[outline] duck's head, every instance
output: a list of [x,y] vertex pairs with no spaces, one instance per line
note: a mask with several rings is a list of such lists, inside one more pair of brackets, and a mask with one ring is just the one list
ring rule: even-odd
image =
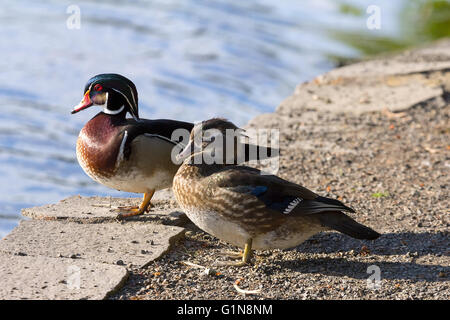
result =
[[[243,130],[239,128],[231,122],[221,118],[215,118],[203,121],[196,124],[191,131],[188,143],[181,153],[176,156],[178,161],[188,158],[192,155],[201,153],[205,154],[216,155],[221,159],[229,158],[225,155],[228,154],[233,160],[236,155],[237,142],[240,136],[243,136]],[[228,153],[226,152],[227,148],[231,148]]]
[[91,78],[86,84],[84,90],[84,96],[82,100],[78,105],[74,107],[71,113],[73,114],[94,105],[102,107],[104,113],[114,115],[129,112],[136,120],[139,119],[138,108],[138,96],[136,88],[133,82],[122,75],[116,74],[100,74]]

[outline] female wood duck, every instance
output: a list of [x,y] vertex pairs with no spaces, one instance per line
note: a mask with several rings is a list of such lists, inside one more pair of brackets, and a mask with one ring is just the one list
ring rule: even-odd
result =
[[[143,200],[139,207],[124,207],[120,209],[119,218],[127,217],[141,214],[148,210],[152,196],[156,190],[167,188],[171,186],[173,177],[180,165],[171,161],[171,154],[173,147],[179,142],[171,140],[172,133],[177,129],[184,129],[190,132],[193,127],[192,123],[164,119],[160,120],[154,120],[140,119],[138,111],[138,96],[136,88],[132,81],[118,74],[100,74],[90,79],[84,89],[84,99],[73,109],[72,115],[93,105],[100,106],[103,110],[90,120],[82,129],[78,137],[76,150],[78,162],[86,173],[94,180],[111,188],[128,192],[144,193]],[[133,119],[126,118],[126,113],[130,113]]]
[[[303,187],[280,178],[274,175],[263,175],[261,171],[250,167],[234,165],[198,163],[195,158],[209,156],[212,151],[211,146],[219,134],[224,134],[226,129],[236,128],[233,124],[222,119],[211,119],[195,125],[191,133],[189,143],[179,155],[184,161],[174,177],[173,188],[177,201],[188,216],[198,227],[222,240],[237,246],[245,246],[241,262],[223,264],[241,266],[248,262],[252,249],[282,249],[295,247],[316,233],[327,230],[336,230],[355,238],[372,240],[379,237],[379,233],[355,221],[344,213],[355,211],[336,200],[322,197]],[[194,139],[200,135],[202,139]]]
[[[144,193],[143,200],[139,207],[123,207],[118,217],[122,218],[142,214],[150,208],[150,201],[155,191],[170,187],[181,162],[172,161],[173,148],[181,141],[171,138],[175,130],[184,129],[187,141],[194,124],[186,122],[162,119],[156,120],[140,119],[138,111],[138,95],[134,83],[120,74],[99,74],[88,81],[84,89],[84,97],[80,103],[73,108],[72,115],[93,105],[99,106],[103,109],[83,127],[78,137],[76,150],[78,162],[86,173],[94,180],[111,188],[127,192]],[[269,148],[259,148],[256,157],[251,157],[252,144],[244,144],[245,155],[243,161],[268,158],[278,155],[278,150]],[[128,112],[134,119],[125,118]]]

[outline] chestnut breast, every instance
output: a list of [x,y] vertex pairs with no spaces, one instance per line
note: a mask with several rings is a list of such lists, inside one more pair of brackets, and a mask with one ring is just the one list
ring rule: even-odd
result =
[[123,131],[123,127],[117,119],[106,114],[100,113],[88,122],[81,131],[77,140],[77,145],[76,150],[78,161],[85,172],[94,179],[102,177],[106,178],[114,175],[116,168],[116,163],[123,135],[120,131]]

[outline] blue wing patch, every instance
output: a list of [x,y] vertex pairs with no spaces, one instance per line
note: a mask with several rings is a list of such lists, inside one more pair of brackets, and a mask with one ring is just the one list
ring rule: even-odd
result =
[[265,186],[258,186],[254,187],[250,193],[253,195],[258,197],[259,196],[263,194],[267,191],[268,188]]

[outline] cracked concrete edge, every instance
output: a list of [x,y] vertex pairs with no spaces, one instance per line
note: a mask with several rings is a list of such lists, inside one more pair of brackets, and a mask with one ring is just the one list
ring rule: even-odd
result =
[[130,276],[130,272],[125,268],[124,269],[126,270],[126,274],[120,281],[116,286],[109,291],[105,293],[104,297],[98,300],[105,300],[107,299],[119,291],[125,285],[128,280]]
[[[0,276],[7,280],[0,289],[0,299],[106,299],[118,291],[126,284],[130,273],[127,268],[131,265],[140,268],[148,267],[153,261],[163,258],[185,235],[185,228],[138,222],[94,224],[86,224],[63,221],[27,220],[22,222],[10,234],[0,241],[0,257],[7,257],[0,260]],[[94,274],[87,272],[87,277],[93,284],[87,286],[80,292],[73,291],[69,293],[66,287],[60,284],[56,279],[63,279],[67,266],[72,264],[90,269]],[[67,247],[67,237],[71,239],[75,234],[83,240],[85,250],[77,250],[79,243],[74,241],[74,246]],[[104,257],[107,246],[117,252],[118,256],[109,261]],[[150,249],[151,256],[142,257],[139,253],[143,247]],[[112,233],[119,246],[105,242]],[[48,265],[53,272],[48,273],[43,272],[42,265]],[[83,252],[71,258],[69,252]],[[120,258],[124,261],[120,266],[116,258]],[[144,239],[154,239],[155,243],[147,241]],[[66,237],[66,240],[61,242],[61,237]],[[136,251],[133,255],[129,247]],[[94,240],[97,244],[91,247]],[[82,236],[83,232],[90,236]],[[139,241],[130,241],[135,238]]]
[[141,268],[145,268],[152,263],[152,262],[157,261],[163,257],[169,252],[170,252],[177,243],[181,240],[185,238],[185,235],[187,230],[183,228],[183,231],[169,238],[169,243],[166,250],[162,251],[160,255],[155,259],[146,263],[147,264],[142,265]]
[[[141,202],[140,198],[123,198],[101,197],[97,196],[91,197],[84,197],[77,195],[60,200],[56,203],[22,209],[22,215],[35,220],[62,221],[85,223],[108,223],[117,222],[117,212],[115,208],[122,206],[137,205]],[[127,218],[123,221],[139,221],[144,222],[148,221],[155,223],[167,225],[182,226],[186,224],[189,220],[187,217],[177,205],[170,193],[166,193],[163,197],[158,197],[154,202],[149,212],[142,215]]]
[[81,260],[86,260],[114,265],[129,265],[142,268],[167,253],[178,239],[184,236],[185,228],[151,223],[137,222],[92,224],[85,224],[73,222],[61,221],[27,220],[20,223],[10,234],[0,241],[0,252],[26,256],[45,256],[55,258],[75,258]]

